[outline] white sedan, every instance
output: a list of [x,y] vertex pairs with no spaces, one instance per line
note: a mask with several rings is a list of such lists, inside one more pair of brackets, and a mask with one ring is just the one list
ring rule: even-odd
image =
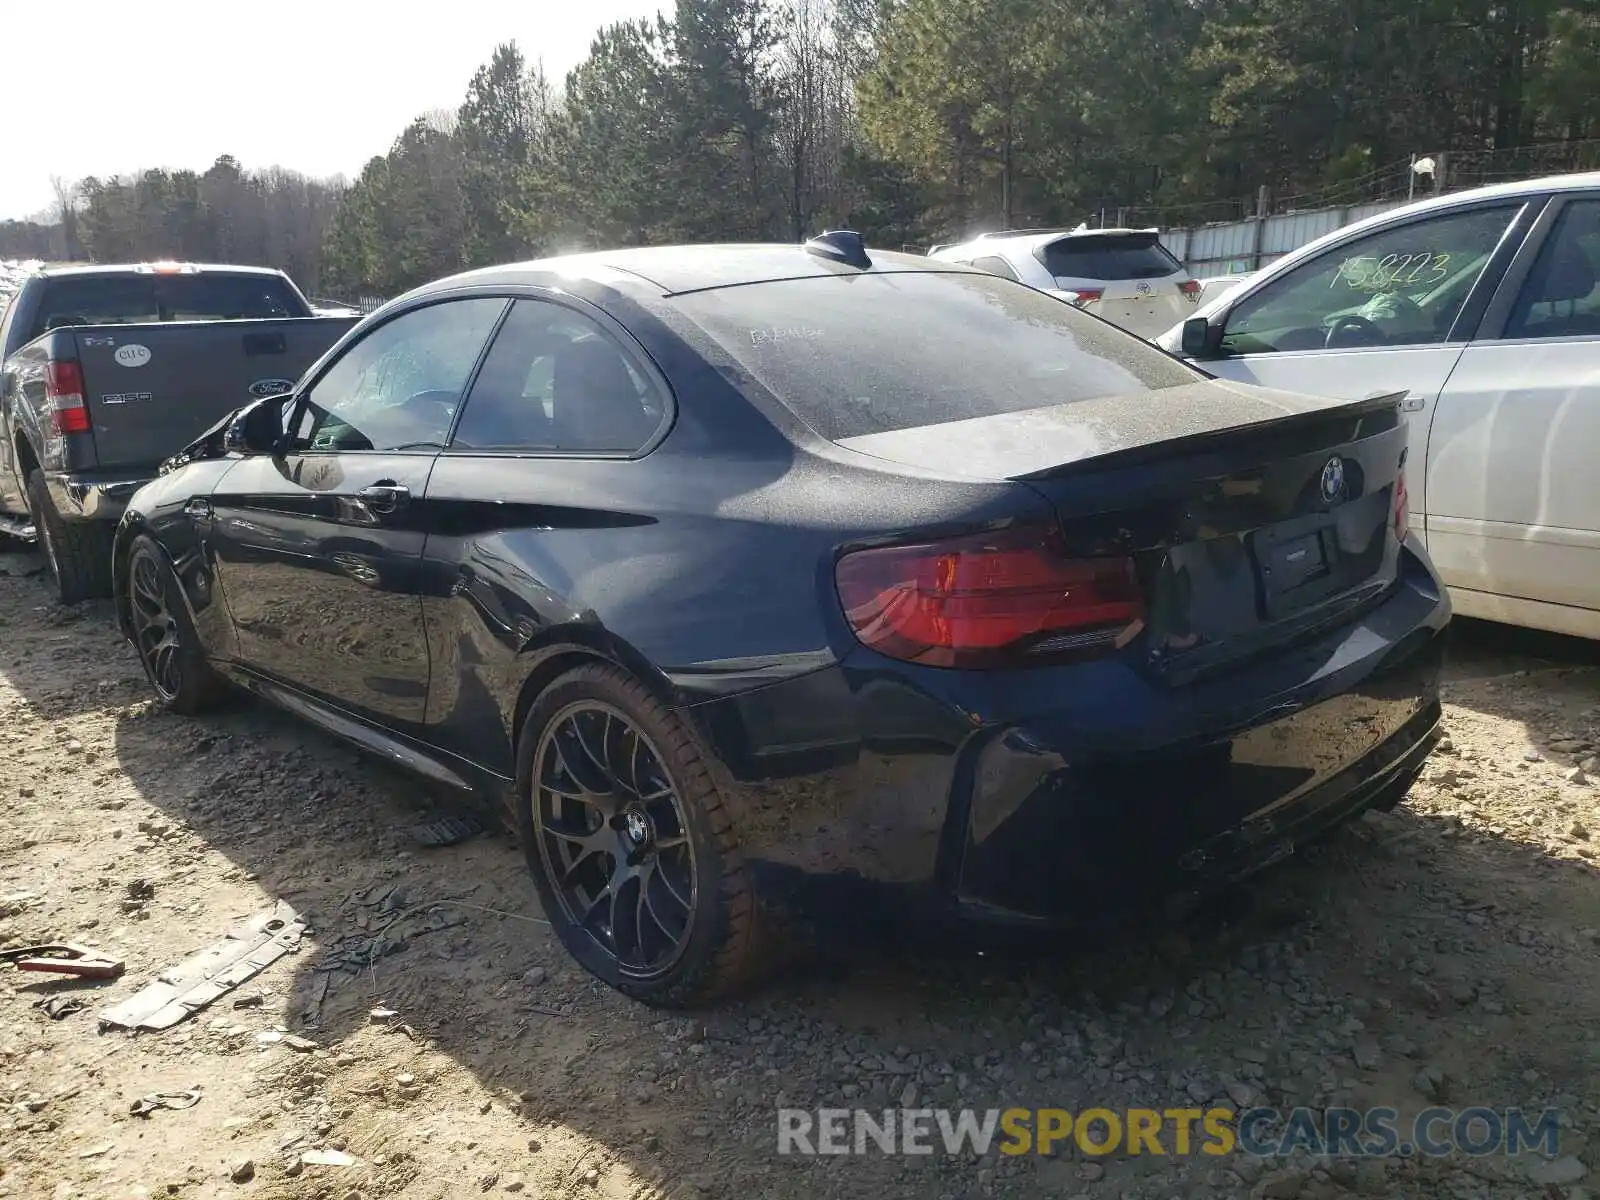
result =
[[1165,349],[1183,354],[1216,376],[1302,392],[1353,397],[1403,391],[1410,428],[1407,479],[1413,521],[1462,615],[1600,639],[1600,348],[1600,173],[1493,186],[1406,206],[1337,231],[1275,262],[1155,340]]

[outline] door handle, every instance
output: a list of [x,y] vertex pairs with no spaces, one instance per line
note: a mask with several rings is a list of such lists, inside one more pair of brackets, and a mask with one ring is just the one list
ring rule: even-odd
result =
[[361,489],[357,494],[371,511],[379,513],[391,513],[404,506],[409,502],[410,494],[408,487],[386,480]]
[[[1428,397],[1407,392],[1401,399],[1400,412],[1415,412],[1424,410],[1428,402]],[[1366,395],[1365,400],[1373,400],[1385,396],[1394,394],[1394,390],[1379,390]]]

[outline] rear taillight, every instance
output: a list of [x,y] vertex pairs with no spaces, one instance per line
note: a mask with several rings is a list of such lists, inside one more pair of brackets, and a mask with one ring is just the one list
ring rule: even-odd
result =
[[1101,300],[1103,295],[1103,289],[1073,289],[1075,296],[1073,303],[1081,307],[1093,302]]
[[863,645],[893,658],[944,667],[1026,665],[1055,656],[1111,647],[1143,614],[1142,596],[1131,559],[1067,557],[1058,533],[1036,528],[1023,528],[916,544],[859,550],[845,555],[836,563],[836,585],[850,626]]
[[1191,279],[1181,282],[1178,286],[1181,293],[1191,300],[1197,300],[1201,292],[1201,284],[1196,280]]
[[49,361],[46,366],[46,396],[50,413],[51,430],[58,435],[89,432],[90,426],[84,395],[83,375],[77,361]]
[[1403,468],[1398,474],[1394,490],[1394,522],[1397,539],[1403,543],[1408,533],[1409,527],[1408,496]]

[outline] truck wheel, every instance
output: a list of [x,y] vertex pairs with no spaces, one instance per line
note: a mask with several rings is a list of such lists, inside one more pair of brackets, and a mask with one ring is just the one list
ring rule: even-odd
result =
[[126,576],[130,621],[139,658],[160,702],[169,710],[184,715],[195,715],[218,707],[228,697],[227,685],[208,664],[180,593],[180,586],[163,552],[150,536],[135,538],[128,558]]
[[41,547],[44,552],[53,588],[61,604],[70,605],[87,599],[109,597],[112,593],[112,559],[113,527],[108,521],[64,521],[51,500],[42,470],[35,469],[30,475],[27,488],[29,505]]
[[693,1007],[717,1001],[753,983],[765,962],[762,922],[731,818],[694,740],[681,721],[634,678],[611,666],[596,664],[576,669],[553,683],[533,705],[518,741],[518,784],[520,838],[546,915],[568,951],[590,972],[625,994],[657,1007]]

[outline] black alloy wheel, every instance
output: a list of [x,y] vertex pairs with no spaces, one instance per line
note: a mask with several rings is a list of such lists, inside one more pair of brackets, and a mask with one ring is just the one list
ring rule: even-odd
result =
[[205,659],[178,591],[179,585],[159,546],[147,535],[134,540],[127,562],[126,579],[129,621],[137,654],[160,703],[175,712],[192,715],[217,706],[226,694],[226,686]]
[[634,676],[614,665],[596,661],[577,667],[548,685],[534,701],[520,727],[513,822],[548,921],[570,955],[594,976],[634,998],[663,1007],[698,1007],[744,989],[769,967],[767,935],[731,810],[716,782],[701,743],[685,719]]
[[151,683],[163,700],[170,703],[181,693],[183,682],[182,652],[176,618],[168,607],[161,565],[152,553],[135,553],[130,562],[130,613],[135,634],[135,644]]
[[623,713],[602,701],[580,701],[567,706],[547,725],[535,756],[535,821],[539,849],[555,895],[568,922],[594,937],[626,974],[645,979],[669,970],[683,953],[693,929],[697,891],[694,853],[678,794],[655,746]]

